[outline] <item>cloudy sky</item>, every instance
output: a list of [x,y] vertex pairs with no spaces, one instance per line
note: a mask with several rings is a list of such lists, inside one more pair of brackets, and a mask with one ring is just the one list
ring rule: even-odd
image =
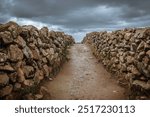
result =
[[141,27],[150,26],[150,0],[0,0],[0,23],[4,23],[10,21],[15,21],[21,25],[28,24],[26,25],[31,24],[39,28],[45,26],[49,27],[50,30],[63,31],[66,33],[71,34],[78,41],[82,40],[86,33],[94,31],[104,31],[104,30],[108,31],[125,28],[126,27]]

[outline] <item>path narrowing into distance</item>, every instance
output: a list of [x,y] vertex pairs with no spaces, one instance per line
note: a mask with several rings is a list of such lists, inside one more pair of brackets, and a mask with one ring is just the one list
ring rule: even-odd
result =
[[44,82],[44,86],[46,86],[51,96],[50,99],[79,99],[80,100],[85,99],[83,100],[90,99],[95,99],[99,100],[104,99],[126,99],[126,97],[124,93],[125,89],[121,87],[117,84],[117,80],[108,72],[107,72],[102,64],[98,62],[96,58],[92,55],[92,53],[90,49],[87,45],[83,44],[76,44],[70,48],[70,60],[63,65],[63,67],[59,73],[53,81]]

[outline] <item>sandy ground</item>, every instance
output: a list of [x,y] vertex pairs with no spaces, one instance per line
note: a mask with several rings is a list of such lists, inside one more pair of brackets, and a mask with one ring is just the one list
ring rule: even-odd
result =
[[121,87],[117,84],[117,80],[108,72],[105,69],[103,65],[99,63],[93,55],[88,46],[83,44],[76,44],[70,48],[70,60],[66,63],[64,65],[61,71],[60,72],[53,81],[45,81],[43,85],[47,87],[51,96],[49,99],[62,99],[60,100],[69,99],[73,99],[78,100],[76,99],[83,100],[89,99],[98,100],[110,99],[114,100],[117,99],[121,100],[122,99],[126,99],[125,93],[125,89]]

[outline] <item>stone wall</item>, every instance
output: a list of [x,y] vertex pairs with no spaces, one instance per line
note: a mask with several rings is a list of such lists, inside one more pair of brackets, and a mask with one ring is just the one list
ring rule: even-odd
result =
[[116,75],[121,76],[124,81],[127,81],[129,88],[131,92],[129,97],[131,98],[129,99],[150,99],[150,28],[140,28],[138,29],[128,29],[120,30],[112,32],[94,32],[87,34],[85,38],[83,39],[82,43],[87,43],[92,46],[92,50],[94,54],[98,59],[98,60],[104,64],[108,70],[109,71]]
[[[72,36],[64,34],[63,32],[59,32],[49,31],[47,27],[43,27],[43,28],[39,30],[35,27],[30,25],[28,26],[20,26],[17,24],[13,22],[8,22],[8,23],[0,25],[0,99],[29,99],[33,97],[32,99],[35,99],[42,98],[42,94],[33,95],[31,94],[37,92],[35,91],[39,88],[39,84],[43,79],[47,79],[50,78],[58,72],[63,62],[64,63],[65,62],[67,54],[67,48],[73,44],[74,40]],[[44,91],[44,88],[40,89]]]

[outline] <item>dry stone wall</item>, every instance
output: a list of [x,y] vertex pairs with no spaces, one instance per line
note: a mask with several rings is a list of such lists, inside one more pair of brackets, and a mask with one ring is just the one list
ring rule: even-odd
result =
[[28,26],[20,26],[17,24],[13,22],[8,22],[8,23],[0,25],[0,99],[37,99],[42,98],[43,95],[41,93],[47,90],[43,87],[40,89],[40,93],[36,95],[32,95],[32,93],[37,91],[35,91],[39,86],[39,84],[43,79],[50,78],[58,72],[61,66],[65,61],[67,56],[67,48],[73,44],[74,40],[72,36],[64,34],[63,32],[59,32],[49,31],[47,27],[43,27],[43,28],[39,30],[35,27],[30,25]]
[[123,80],[127,81],[131,92],[130,95],[130,99],[150,99],[150,28],[141,28],[137,29],[128,29],[120,30],[112,32],[94,32],[87,34],[85,38],[83,39],[82,43],[86,43],[90,45],[91,45],[93,53],[104,65],[111,72],[118,75],[122,76]]

